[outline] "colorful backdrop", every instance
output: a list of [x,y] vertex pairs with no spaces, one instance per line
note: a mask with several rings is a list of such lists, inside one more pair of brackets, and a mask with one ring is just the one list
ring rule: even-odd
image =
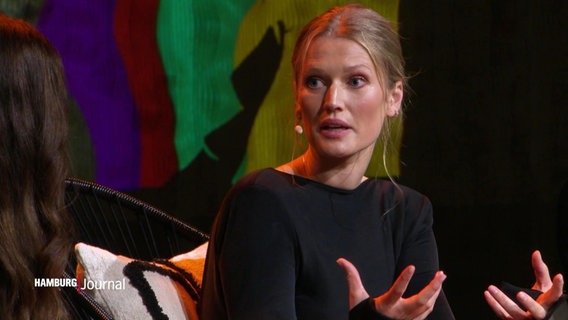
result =
[[[301,152],[301,145],[293,151],[293,110],[289,61],[291,46],[301,24],[333,3],[326,0],[218,1],[0,0],[0,9],[37,24],[60,48],[67,70],[72,98],[70,143],[74,173],[125,190],[207,230],[223,195],[237,177],[254,168],[277,165]],[[530,286],[534,280],[529,257],[533,249],[540,249],[552,272],[568,271],[568,195],[559,191],[568,184],[568,59],[568,2],[551,0],[485,1],[413,0],[388,1],[374,0],[367,3],[398,23],[412,88],[404,122],[404,134],[400,148],[401,167],[392,166],[400,182],[422,192],[432,199],[441,267],[449,275],[443,287],[458,319],[493,319],[481,293],[490,284],[504,280],[520,286]],[[382,175],[376,168],[370,173]]]
[[[252,170],[285,162],[291,160],[294,141],[290,57],[294,42],[300,28],[311,18],[333,5],[348,1],[237,1],[221,0],[199,1],[171,0],[99,0],[95,3],[87,0],[46,0],[38,12],[36,25],[58,48],[64,62],[70,93],[79,111],[74,114],[85,127],[76,126],[71,145],[81,145],[81,149],[74,153],[75,174],[121,190],[162,187],[181,171],[185,169],[203,152],[213,161],[221,161],[233,168],[232,180]],[[399,1],[362,1],[396,22]],[[393,174],[398,174],[397,161],[391,161]],[[381,174],[380,166],[373,166],[373,174]]]
[[[71,0],[38,0],[19,5],[20,13],[36,25],[59,50],[65,69],[71,101],[71,117],[70,152],[72,160],[72,175],[95,181],[109,187],[128,192],[194,224],[208,230],[223,196],[235,180],[250,171],[287,162],[300,155],[306,146],[306,141],[296,139],[294,132],[294,108],[290,59],[295,41],[302,26],[315,16],[333,6],[350,2],[345,0],[289,1],[221,0],[196,1],[176,0]],[[399,175],[398,151],[401,143],[402,124],[399,120],[393,131],[394,142],[388,153],[387,161],[390,175]],[[373,1],[367,0],[360,2],[376,10],[397,24],[398,0]],[[383,146],[379,146],[367,174],[375,176],[385,176],[381,151]],[[18,6],[6,8],[17,12]]]

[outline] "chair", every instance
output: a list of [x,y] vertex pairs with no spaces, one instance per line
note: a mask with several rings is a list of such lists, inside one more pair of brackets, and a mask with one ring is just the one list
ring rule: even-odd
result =
[[[74,178],[70,178],[65,181],[66,185],[66,202],[69,211],[74,220],[78,235],[77,242],[82,242],[105,249],[114,253],[142,260],[152,260],[158,258],[166,259],[191,250],[209,240],[209,236],[205,233],[140,200],[126,194],[92,182]],[[74,288],[62,288],[63,295],[73,316],[78,319],[111,319],[110,315],[85,292],[79,292]],[[75,270],[77,264],[74,254],[71,253],[64,277],[76,279]]]

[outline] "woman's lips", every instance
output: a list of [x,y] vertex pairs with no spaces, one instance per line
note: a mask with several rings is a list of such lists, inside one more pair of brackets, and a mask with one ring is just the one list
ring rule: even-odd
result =
[[320,125],[320,133],[324,136],[330,138],[340,138],[345,136],[352,129],[346,122],[339,119],[327,119],[322,121]]

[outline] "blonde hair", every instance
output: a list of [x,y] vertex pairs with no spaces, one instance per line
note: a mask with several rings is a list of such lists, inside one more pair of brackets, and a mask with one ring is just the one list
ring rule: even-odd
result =
[[[368,53],[373,63],[386,98],[389,91],[393,89],[396,83],[400,81],[405,89],[407,85],[407,78],[405,74],[402,50],[398,34],[388,20],[373,10],[357,4],[334,7],[310,21],[301,31],[295,46],[292,57],[292,66],[294,74],[294,83],[295,99],[297,104],[299,86],[302,81],[301,77],[305,58],[311,44],[317,37],[339,37],[349,39],[361,45]],[[386,152],[389,145],[391,128],[394,118],[386,117],[379,139],[383,142],[383,162],[387,175],[391,178],[386,163]],[[401,110],[397,117],[402,116]]]

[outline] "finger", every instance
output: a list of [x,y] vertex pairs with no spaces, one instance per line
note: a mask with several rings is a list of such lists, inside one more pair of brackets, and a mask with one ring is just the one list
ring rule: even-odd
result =
[[518,300],[525,308],[531,315],[533,319],[543,319],[546,315],[546,309],[540,304],[523,291],[520,291],[516,296]]
[[496,315],[498,318],[503,319],[508,319],[512,318],[510,316],[500,304],[495,300],[491,294],[487,289],[484,293],[485,300]]
[[437,272],[435,277],[430,283],[427,288],[431,287],[428,289],[432,294],[431,300],[436,300],[439,294],[442,290],[442,285],[444,281],[445,281],[447,277],[443,271],[438,271],[440,272]]
[[429,313],[431,312],[440,293],[442,289],[442,285],[445,279],[446,279],[446,275],[441,271],[439,271],[427,286],[424,288],[417,294],[408,299],[412,301],[413,308],[417,314]]
[[384,303],[391,305],[397,302],[402,296],[406,290],[409,283],[415,271],[415,267],[413,265],[409,265],[403,270],[385,296]]
[[413,311],[412,314],[419,314],[412,319],[423,319],[431,313],[435,305],[437,299],[441,291],[441,287],[431,295],[427,296],[423,294],[421,295],[416,295],[410,299],[412,302],[412,307]]
[[533,252],[531,258],[531,262],[534,272],[536,280],[535,285],[534,283],[533,289],[541,291],[547,291],[551,287],[552,283],[547,265],[543,261],[540,251],[537,250]]
[[359,272],[353,264],[347,260],[343,258],[339,258],[336,262],[342,267],[345,272],[348,285],[349,293],[349,308],[351,309],[359,303],[369,297],[369,295],[363,285],[360,278]]
[[536,301],[543,306],[546,311],[562,296],[563,292],[563,287],[564,283],[562,274],[557,274],[553,279],[551,288],[540,296]]
[[439,293],[441,291],[442,285],[445,280],[447,277],[444,273],[443,271],[437,271],[434,277],[426,287],[421,290],[420,294],[427,294],[431,295],[437,292]]
[[553,288],[555,292],[558,296],[559,297],[562,295],[563,291],[564,282],[562,274],[558,274],[554,277],[553,281],[553,285],[552,288]]
[[417,316],[412,319],[414,320],[421,320],[425,319],[429,316],[433,309],[433,305],[432,308],[430,308],[426,310]]
[[554,297],[558,298],[563,294],[563,290],[564,282],[562,274],[557,274],[553,279],[552,291],[554,292]]
[[500,290],[496,286],[490,285],[488,290],[491,295],[504,310],[514,319],[522,319],[526,318],[526,313],[512,300]]

